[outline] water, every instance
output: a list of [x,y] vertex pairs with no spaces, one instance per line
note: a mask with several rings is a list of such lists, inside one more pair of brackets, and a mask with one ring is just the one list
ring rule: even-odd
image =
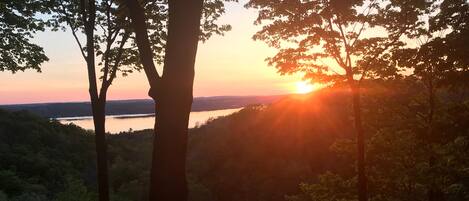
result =
[[[154,114],[133,114],[131,115],[108,115],[106,118],[106,128],[107,132],[114,133],[118,133],[123,131],[136,130],[140,130],[153,128],[154,122]],[[192,128],[199,124],[203,124],[209,119],[228,115],[238,111],[243,108],[237,108],[235,109],[228,109],[207,111],[195,112],[191,112],[189,122],[189,128]],[[93,130],[94,128],[93,120],[91,116],[87,116],[85,117],[77,117],[57,118],[60,122],[64,124],[68,124],[72,123],[81,127],[89,130]]]

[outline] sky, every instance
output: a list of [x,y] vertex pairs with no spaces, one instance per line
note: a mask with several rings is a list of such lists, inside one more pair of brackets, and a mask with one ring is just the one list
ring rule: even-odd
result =
[[[301,80],[301,75],[292,75],[282,76],[278,74],[275,68],[267,65],[266,58],[275,54],[275,49],[269,47],[261,41],[252,41],[252,35],[262,27],[252,25],[257,15],[256,10],[243,8],[243,3],[228,3],[225,15],[220,19],[219,23],[230,24],[233,29],[223,36],[213,36],[209,41],[199,44],[195,66],[196,70],[194,92],[194,97],[209,96],[240,95],[275,95],[295,92],[295,88]],[[10,72],[0,72],[0,104],[14,104],[31,103],[89,101],[86,65],[71,34],[66,32],[44,32],[36,35],[34,40],[43,47],[50,60],[42,65],[42,74],[31,70],[14,74]],[[118,77],[110,88],[108,94],[108,100],[133,99],[147,98],[148,84],[143,71],[131,74],[126,77]]]

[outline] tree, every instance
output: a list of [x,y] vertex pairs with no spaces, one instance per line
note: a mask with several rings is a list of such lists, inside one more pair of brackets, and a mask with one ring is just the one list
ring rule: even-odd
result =
[[425,132],[418,133],[417,137],[422,143],[421,149],[425,150],[428,155],[427,162],[430,168],[429,177],[435,177],[430,179],[428,186],[428,194],[427,196],[429,201],[443,199],[443,192],[436,187],[436,178],[435,174],[436,164],[439,159],[436,156],[436,150],[434,148],[436,144],[440,144],[449,136],[442,136],[442,132],[435,132],[435,127],[441,114],[439,110],[441,106],[440,95],[440,91],[445,88],[453,86],[458,87],[456,83],[457,79],[451,80],[452,75],[458,74],[459,69],[446,59],[444,55],[447,46],[440,37],[432,37],[432,34],[429,30],[424,38],[428,41],[415,47],[403,49],[399,54],[394,55],[400,66],[410,69],[414,72],[408,76],[414,78],[421,85],[423,90],[415,93],[424,99],[422,106],[426,110],[423,115],[416,115],[421,121],[425,128]]
[[[132,59],[132,53],[131,49],[125,46],[130,36],[130,32],[125,26],[125,21],[116,17],[113,13],[115,9],[112,1],[106,0],[97,2],[93,0],[68,1],[58,0],[55,6],[55,24],[58,29],[64,23],[68,26],[78,45],[81,53],[87,65],[89,88],[89,92],[91,103],[94,124],[97,161],[98,188],[100,201],[109,201],[109,184],[107,162],[107,146],[105,134],[105,111],[107,92],[120,69],[124,74],[128,71],[122,69],[120,65],[131,65],[135,63]],[[98,90],[98,83],[96,75],[96,69],[98,65],[102,68],[101,82],[101,86]],[[78,35],[78,33],[84,33],[86,39],[85,46]],[[103,30],[100,32],[94,32],[98,26]],[[96,65],[96,56],[101,59]]]
[[[440,11],[429,19],[429,28],[431,32],[446,31],[447,34],[443,37],[447,50],[441,53],[447,57],[446,59],[453,64],[460,67],[465,67],[469,66],[468,50],[467,47],[469,44],[469,24],[467,23],[469,19],[469,2],[464,0],[446,0],[435,2],[436,6]],[[459,75],[463,77],[467,77],[467,70],[461,72]],[[467,82],[467,80],[462,80],[459,76],[459,81]]]
[[151,174],[150,201],[186,201],[188,197],[186,174],[186,160],[188,125],[189,115],[193,97],[192,93],[194,74],[194,66],[199,36],[199,30],[203,4],[203,0],[183,1],[168,1],[168,35],[163,69],[164,73],[161,77],[156,70],[147,34],[146,21],[143,8],[134,0],[126,1],[134,29],[142,63],[150,85],[149,95],[155,102],[155,112],[156,118],[154,143]]
[[469,65],[467,58],[463,56],[467,52],[466,48],[462,48],[461,45],[467,43],[469,38],[464,32],[469,30],[469,28],[464,21],[469,19],[469,2],[463,1],[444,1],[440,2],[434,2],[427,8],[428,12],[421,17],[425,19],[425,27],[421,29],[420,34],[415,38],[417,46],[409,47],[400,50],[394,55],[394,59],[398,62],[400,67],[411,69],[414,72],[409,76],[414,76],[421,81],[427,90],[428,113],[426,119],[428,126],[428,137],[433,138],[432,133],[432,127],[436,106],[438,90],[447,87],[460,88],[464,86],[467,79],[467,73]]
[[261,40],[273,47],[280,49],[276,55],[267,59],[270,65],[275,66],[281,74],[304,73],[304,78],[318,83],[329,84],[347,84],[351,90],[354,121],[356,133],[358,185],[358,200],[363,201],[367,200],[367,182],[365,166],[365,135],[362,123],[360,90],[362,81],[366,79],[392,79],[398,77],[399,70],[396,65],[391,59],[392,53],[405,45],[402,37],[406,36],[411,38],[420,33],[423,23],[418,17],[424,12],[428,3],[422,0],[412,2],[379,0],[365,1],[361,0],[345,1],[326,0],[322,1],[279,1],[251,0],[245,5],[259,10],[259,15],[254,24],[265,24],[260,31],[253,36],[253,40]]
[[95,200],[95,194],[88,192],[87,188],[81,180],[68,176],[66,179],[66,187],[65,191],[58,193],[56,198],[55,201],[90,201]]
[[0,71],[10,71],[14,73],[18,71],[23,71],[27,69],[33,69],[40,72],[40,67],[43,62],[48,61],[48,58],[45,54],[43,48],[35,44],[29,40],[37,31],[44,31],[48,22],[37,17],[37,14],[42,13],[48,13],[50,8],[50,1],[18,0],[13,1],[0,1],[0,38],[2,38],[0,41]]
[[[437,144],[441,144],[449,138],[449,136],[442,136],[442,133],[434,132],[436,118],[442,118],[437,113],[440,107],[440,102],[439,92],[443,89],[448,87],[457,90],[466,90],[468,77],[469,63],[466,56],[467,51],[469,27],[464,22],[469,20],[469,2],[464,1],[452,1],[432,2],[432,6],[424,18],[427,19],[426,28],[422,30],[421,35],[417,39],[418,46],[404,49],[394,56],[401,66],[412,70],[414,72],[409,76],[414,76],[422,83],[426,90],[424,94],[428,111],[425,117],[426,131],[425,135],[419,136],[426,144],[426,150],[430,155],[428,163],[433,173],[438,159],[433,147]],[[436,187],[435,179],[431,179],[428,191],[428,200],[442,200],[444,195],[442,191]]]
[[[81,0],[69,1],[58,0],[56,8],[56,25],[58,26],[62,23],[66,23],[73,35],[87,64],[90,97],[92,105],[93,117],[95,127],[98,175],[99,197],[101,201],[105,201],[109,200],[109,192],[107,160],[107,146],[105,134],[105,111],[107,91],[117,75],[118,70],[124,76],[136,70],[140,71],[142,67],[139,59],[142,55],[139,56],[130,25],[127,17],[122,15],[118,9],[117,1],[108,0],[96,1],[92,0],[88,1]],[[167,11],[167,2],[163,1],[153,1],[145,4],[141,12],[147,14],[149,21],[149,33],[148,38],[150,42],[148,48],[148,53],[151,57],[151,61],[155,60],[158,64],[162,62],[167,35],[166,31]],[[222,34],[231,28],[227,25],[217,25],[214,23],[224,11],[223,4],[218,3],[221,1],[213,1],[211,9],[205,10],[204,23],[202,29],[204,30],[202,39],[208,39],[213,33],[218,34]],[[98,82],[96,78],[96,68],[101,67],[101,86],[98,90]],[[83,46],[78,35],[80,32],[84,33],[86,40],[86,45]],[[96,58],[98,62],[96,65]]]
[[[200,12],[189,9],[182,3],[174,3],[166,1],[115,1],[121,5],[113,14],[119,19],[128,19],[129,13],[132,20],[132,26],[135,36],[132,47],[138,47],[140,55],[133,57],[131,63],[137,62],[138,66],[142,66],[146,74],[151,87],[149,94],[153,99],[163,93],[165,98],[158,98],[158,106],[155,110],[155,114],[159,121],[155,125],[161,133],[168,132],[157,136],[167,136],[160,140],[155,140],[155,154],[152,172],[151,187],[155,191],[150,191],[150,199],[158,199],[154,196],[171,200],[187,199],[187,189],[185,177],[185,152],[187,140],[187,123],[192,101],[192,87],[194,72],[195,52],[197,48],[197,42],[199,38],[203,41],[208,39],[213,34],[222,34],[232,28],[228,25],[218,25],[214,23],[224,11],[223,1],[219,0],[206,1],[202,12],[202,1],[193,5],[198,10],[200,6]],[[163,61],[163,55],[164,51],[165,75],[160,77],[155,67],[154,60],[160,65]],[[93,79],[94,72],[91,67],[87,67],[91,73],[90,80],[91,86],[95,85]],[[192,37],[184,37],[179,31],[188,31],[188,35],[195,36],[195,45]],[[88,38],[93,38],[93,31],[86,31],[85,25],[85,32]],[[160,85],[169,85],[168,90],[156,90],[162,87]],[[168,32],[173,29],[178,35],[169,36]],[[178,110],[173,111],[172,104],[179,104]],[[173,154],[169,146],[175,141]],[[185,22],[185,13],[192,20]],[[188,58],[176,58],[181,53]],[[166,47],[175,48],[170,54]],[[203,12],[203,24],[199,23]],[[87,48],[88,56],[92,48]],[[183,77],[176,79],[178,73]],[[101,140],[104,147],[106,141]],[[177,12],[177,17],[174,16],[173,12]],[[174,42],[168,42],[171,37]],[[88,14],[91,18],[95,14]],[[178,125],[171,125],[176,121]],[[165,126],[158,126],[161,122]],[[169,134],[174,130],[176,134]],[[203,32],[198,32],[200,27]],[[132,51],[135,56],[137,51]],[[90,60],[89,64],[95,64]],[[95,121],[95,125],[101,121]],[[88,6],[88,10],[93,6]],[[167,179],[172,177],[176,179]],[[169,189],[167,194],[165,190]],[[99,128],[103,130],[103,126]],[[91,43],[86,46],[89,47]]]
[[[369,95],[363,97],[364,108],[363,113],[364,126],[370,134],[367,141],[367,174],[370,200],[397,200],[428,201],[428,197],[430,184],[434,183],[439,197],[434,196],[434,200],[467,200],[468,179],[460,171],[462,167],[467,167],[467,155],[460,152],[462,147],[467,147],[467,124],[459,122],[466,121],[468,113],[467,95],[463,96],[463,101],[454,101],[454,97],[459,97],[458,92],[450,88],[440,88],[440,99],[434,123],[434,136],[441,136],[438,140],[432,143],[432,152],[430,153],[428,147],[429,139],[425,139],[427,132],[427,113],[428,107],[423,95],[427,92],[421,81],[413,76],[409,76],[404,79],[365,81],[362,87],[369,91]],[[290,200],[357,200],[353,195],[357,192],[350,184],[356,182],[348,166],[340,165],[341,169],[330,169],[333,177],[328,173],[319,176],[319,180],[308,181],[309,184],[301,185],[301,193],[290,198]],[[355,157],[353,141],[346,139],[339,139],[332,148],[340,157],[338,161],[353,161]],[[432,155],[437,160],[433,167],[429,167],[429,159]]]

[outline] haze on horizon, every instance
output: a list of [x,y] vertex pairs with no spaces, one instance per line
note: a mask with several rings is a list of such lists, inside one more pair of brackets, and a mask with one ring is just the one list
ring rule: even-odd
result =
[[[282,76],[278,74],[276,69],[267,65],[265,58],[273,55],[275,50],[259,41],[254,41],[250,38],[259,28],[252,24],[257,16],[257,11],[243,7],[244,1],[237,3],[228,3],[225,15],[220,19],[219,23],[230,24],[233,29],[223,36],[214,36],[204,43],[199,43],[196,64],[196,73],[194,87],[194,97],[207,96],[237,95],[241,96],[250,95],[274,95],[291,93],[295,91],[301,79],[301,75],[292,75]],[[56,102],[89,101],[86,65],[78,50],[75,42],[71,34],[64,32],[55,32],[47,31],[42,33],[38,33],[33,40],[43,47],[50,60],[42,65],[42,73],[31,70],[14,74],[7,72],[0,73],[0,94],[7,94],[0,97],[0,104],[11,104]],[[147,92],[149,87],[143,72],[135,72],[124,78],[119,75],[111,87],[108,96],[110,100],[149,98]]]

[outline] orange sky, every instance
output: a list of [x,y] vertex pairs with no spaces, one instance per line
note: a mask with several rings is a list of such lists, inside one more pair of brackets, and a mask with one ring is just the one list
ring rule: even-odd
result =
[[[257,11],[245,9],[242,3],[236,4],[230,3],[227,7],[227,12],[221,19],[220,23],[227,23],[232,25],[233,29],[224,36],[215,36],[208,41],[199,45],[196,63],[196,74],[194,88],[194,96],[245,95],[269,95],[290,93],[294,92],[297,82],[301,80],[301,76],[297,75],[291,76],[280,76],[274,67],[269,67],[263,59],[274,54],[276,50],[266,46],[263,42],[251,40],[252,34],[261,28],[253,25]],[[35,39],[45,50],[51,61],[42,65],[43,73],[37,73],[33,71],[21,72],[14,74],[7,72],[0,72],[0,104],[75,101],[87,101],[89,97],[87,91],[88,86],[85,64],[70,33],[56,32],[39,33]],[[108,99],[126,99],[147,98],[148,85],[143,72],[132,74],[124,78],[118,77],[110,89]]]

